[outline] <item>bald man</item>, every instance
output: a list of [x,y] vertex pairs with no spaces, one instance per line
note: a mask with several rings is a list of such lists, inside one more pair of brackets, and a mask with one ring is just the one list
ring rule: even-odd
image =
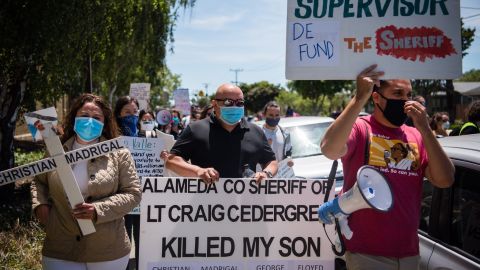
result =
[[208,184],[221,178],[241,178],[246,166],[254,171],[258,162],[264,171],[255,173],[254,178],[259,182],[276,174],[278,165],[273,152],[261,128],[244,120],[244,98],[242,90],[237,86],[227,83],[219,86],[212,104],[214,111],[214,115],[192,123],[183,131],[172,149],[165,166],[180,176],[201,178]]

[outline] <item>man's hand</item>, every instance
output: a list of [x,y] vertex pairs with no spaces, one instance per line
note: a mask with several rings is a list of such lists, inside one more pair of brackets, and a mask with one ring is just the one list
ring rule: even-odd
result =
[[365,69],[358,75],[356,79],[357,91],[356,95],[359,100],[363,100],[367,101],[370,97],[373,90],[374,85],[380,86],[380,77],[384,75],[384,71],[377,71],[375,70],[378,65],[374,64]]
[[421,132],[430,132],[430,127],[429,125],[427,112],[425,107],[418,102],[416,101],[408,101],[405,103],[404,110],[405,112],[413,121],[415,128]]
[[261,183],[264,179],[268,179],[269,177],[266,172],[262,171],[263,172],[256,172],[253,178],[255,178],[257,185]]
[[95,220],[96,218],[96,211],[94,205],[89,203],[83,203],[76,205],[74,209],[73,210],[73,216],[78,219],[86,219]]
[[40,223],[41,224],[45,226],[48,222],[49,214],[50,210],[50,206],[46,204],[42,204],[35,208],[35,214]]
[[211,168],[200,168],[197,172],[197,177],[202,179],[206,184],[210,184],[219,180],[219,172],[213,168],[209,167]]

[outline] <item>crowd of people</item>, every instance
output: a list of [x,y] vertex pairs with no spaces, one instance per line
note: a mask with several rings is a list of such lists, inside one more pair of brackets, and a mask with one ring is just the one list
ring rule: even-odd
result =
[[[467,123],[451,132],[449,114],[436,112],[429,118],[423,97],[411,98],[412,89],[409,80],[379,80],[383,74],[372,65],[357,76],[357,93],[327,131],[321,143],[322,152],[331,159],[341,158],[344,165],[344,192],[355,184],[355,176],[358,168],[371,162],[370,156],[364,156],[373,141],[377,145],[391,145],[380,158],[375,156],[371,160],[384,160],[386,168],[415,171],[407,176],[398,174],[393,170],[387,174],[397,201],[392,211],[386,214],[367,211],[353,213],[348,220],[355,233],[356,237],[346,242],[347,251],[346,258],[349,269],[382,268],[386,265],[404,264],[409,269],[416,269],[419,260],[417,235],[421,184],[425,175],[436,187],[449,187],[453,182],[453,166],[434,137],[479,133],[480,115],[480,101],[472,102],[467,115]],[[162,154],[166,168],[183,177],[196,177],[210,184],[222,178],[252,177],[258,182],[276,176],[279,162],[289,157],[292,151],[289,134],[281,126],[281,108],[275,101],[268,102],[259,116],[266,120],[262,128],[251,122],[245,116],[243,91],[238,87],[228,83],[220,85],[211,103],[204,108],[192,107],[189,115],[184,116],[177,110],[140,110],[138,100],[127,95],[118,99],[113,110],[102,98],[91,94],[83,94],[75,101],[63,124],[62,142],[67,150],[77,149],[119,136],[157,137],[161,133],[173,136],[176,142],[171,150]],[[82,205],[70,206],[57,173],[53,172],[37,176],[32,184],[32,197],[34,214],[45,227],[46,236],[42,253],[43,269],[126,269],[128,264],[132,238],[135,243],[135,257],[139,258],[140,217],[129,213],[141,200],[140,184],[133,160],[127,149],[123,150],[73,165],[72,169],[85,201]],[[332,201],[319,207],[319,217],[326,223],[332,223],[331,215],[338,214],[338,206]],[[88,219],[93,221],[97,232],[83,237],[74,219]],[[370,97],[375,105],[373,114],[365,117],[357,117]],[[289,106],[284,116],[294,116],[295,112]],[[407,184],[415,197],[402,192]],[[371,228],[376,228],[376,237],[371,237]],[[409,117],[411,126],[405,125]],[[378,237],[386,241],[377,241]]]

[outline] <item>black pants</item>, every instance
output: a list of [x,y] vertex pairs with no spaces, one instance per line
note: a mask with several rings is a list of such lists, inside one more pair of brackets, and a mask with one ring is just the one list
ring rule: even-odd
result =
[[[139,243],[140,221],[140,215],[136,214],[129,214],[124,217],[125,219],[125,227],[127,231],[127,235],[132,243],[132,229],[133,231],[133,237],[135,244],[135,262],[136,268],[134,269],[138,269],[139,257]],[[129,265],[127,265],[127,270],[129,269]]]

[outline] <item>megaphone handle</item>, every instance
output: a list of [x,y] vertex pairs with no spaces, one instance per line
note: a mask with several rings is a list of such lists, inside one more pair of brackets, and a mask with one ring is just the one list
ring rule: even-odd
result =
[[343,235],[344,235],[346,239],[350,240],[352,238],[353,234],[353,233],[349,227],[348,223],[347,216],[341,215],[343,216],[339,217],[339,226],[341,230]]
[[338,256],[342,256],[344,255],[346,250],[344,241],[341,235],[342,233],[339,222],[338,218],[335,218],[335,227],[338,233],[338,235],[340,243],[340,251],[337,251],[336,246],[332,244],[332,249],[335,255]]

